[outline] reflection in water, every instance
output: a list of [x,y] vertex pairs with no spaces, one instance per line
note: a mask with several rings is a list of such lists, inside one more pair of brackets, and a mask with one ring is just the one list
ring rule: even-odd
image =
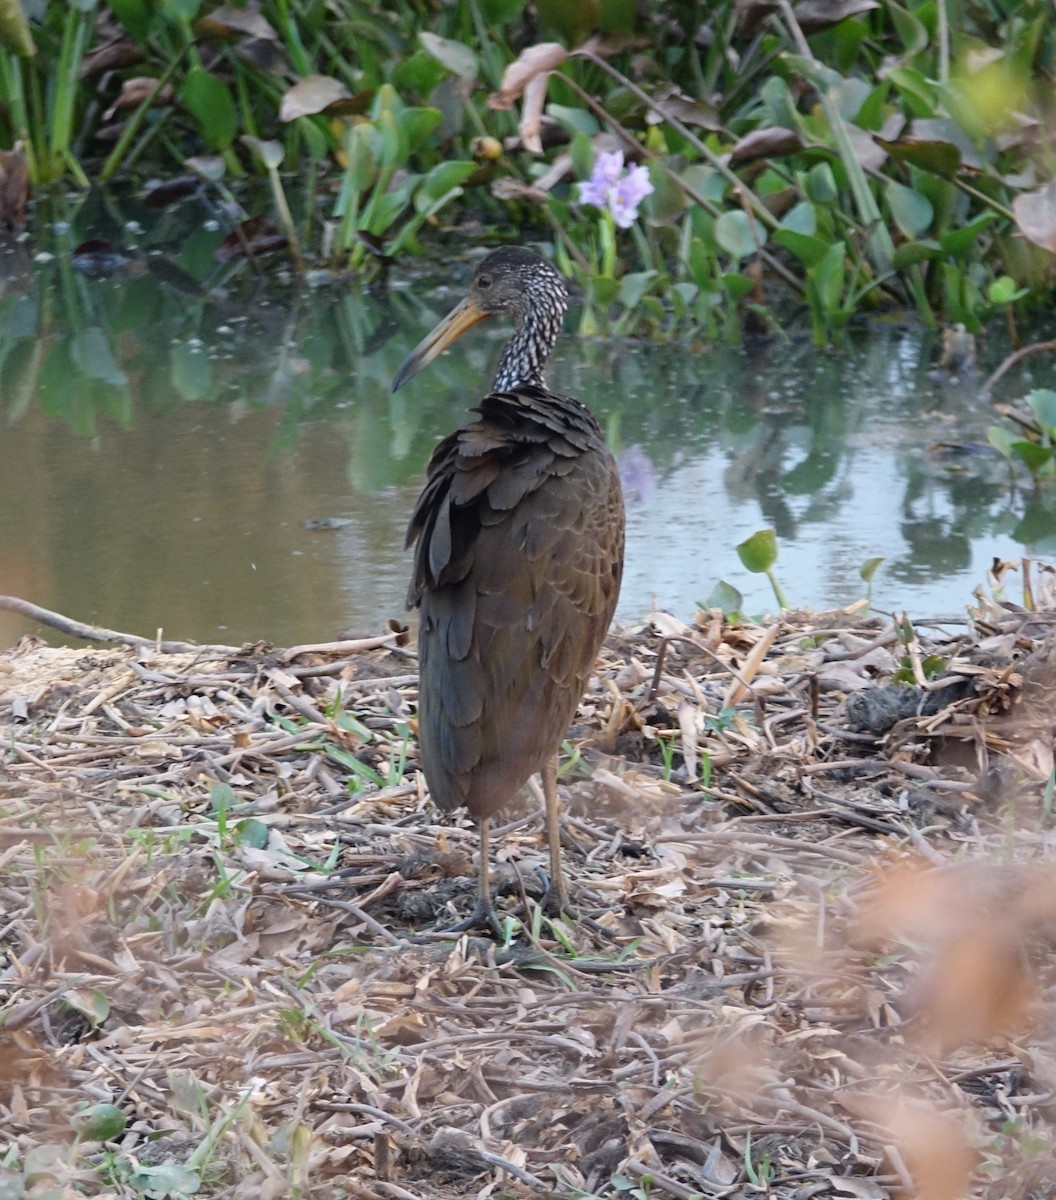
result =
[[[26,246],[0,247],[0,588],[85,620],[144,633],[236,642],[259,638],[289,644],[353,630],[376,631],[387,616],[401,617],[408,569],[402,537],[429,453],[439,437],[457,426],[489,377],[503,332],[483,330],[395,398],[388,389],[394,370],[434,317],[451,304],[458,279],[441,288],[402,278],[385,295],[333,287],[313,291],[254,287],[241,263],[219,278],[212,256],[218,232],[182,226],[178,214],[151,215],[149,237],[112,209],[87,216],[82,229],[58,230],[45,260],[34,263]],[[858,570],[873,555],[887,559],[874,580],[874,603],[923,615],[960,610],[993,556],[1056,548],[1056,508],[1046,496],[1027,501],[1010,487],[1005,467],[980,454],[939,462],[926,450],[936,440],[983,442],[992,416],[971,383],[945,384],[929,375],[934,343],[919,329],[879,325],[843,352],[816,351],[803,336],[742,351],[562,339],[551,382],[592,406],[619,455],[630,502],[626,577],[619,615],[634,620],[656,602],[686,617],[723,577],[743,591],[750,612],[773,605],[768,583],[741,568],[734,546],[764,525],[776,529],[781,550],[776,572],[792,602],[824,606],[852,601],[865,591]],[[77,272],[70,251],[89,229],[114,243],[128,261],[106,278]],[[0,646],[28,628],[0,613]]]

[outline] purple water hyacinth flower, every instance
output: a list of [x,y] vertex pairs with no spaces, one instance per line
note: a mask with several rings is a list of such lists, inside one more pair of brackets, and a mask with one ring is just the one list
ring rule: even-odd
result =
[[629,166],[624,174],[624,156],[622,150],[610,153],[604,152],[598,154],[589,180],[578,183],[578,202],[600,208],[608,208],[617,226],[625,229],[630,227],[636,219],[641,201],[655,190],[644,166]]

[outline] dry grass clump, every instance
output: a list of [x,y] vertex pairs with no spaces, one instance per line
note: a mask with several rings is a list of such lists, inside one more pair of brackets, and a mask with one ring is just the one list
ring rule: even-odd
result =
[[536,904],[545,849],[535,802],[517,802],[493,837],[510,934],[506,945],[436,932],[473,901],[472,827],[434,812],[415,766],[415,661],[397,632],[356,654],[324,648],[161,653],[145,648],[62,650],[24,641],[0,660],[0,1197],[317,1197],[606,1196],[956,1199],[1049,1196],[1056,1167],[1052,1119],[1056,1080],[1056,882],[1052,860],[1053,608],[1046,571],[1033,577],[1033,609],[982,597],[968,619],[909,624],[847,610],[731,626],[712,612],[689,628],[663,614],[611,638],[569,744],[565,859],[583,921],[550,922]]

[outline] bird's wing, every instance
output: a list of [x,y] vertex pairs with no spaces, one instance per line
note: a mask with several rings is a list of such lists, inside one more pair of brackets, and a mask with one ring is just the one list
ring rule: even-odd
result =
[[417,543],[410,601],[421,605],[419,726],[423,763],[435,800],[444,808],[466,803],[475,815],[487,815],[507,799],[557,750],[582,692],[616,605],[623,560],[623,506],[615,464],[591,416],[579,404],[528,388],[489,398],[481,405],[482,418],[439,445],[407,536]]

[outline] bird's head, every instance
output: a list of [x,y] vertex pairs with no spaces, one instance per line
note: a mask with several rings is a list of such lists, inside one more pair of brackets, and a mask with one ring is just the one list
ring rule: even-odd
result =
[[519,247],[506,247],[489,254],[475,271],[466,296],[415,348],[397,371],[391,388],[394,392],[427,365],[470,328],[489,317],[506,313],[512,315],[518,327],[528,320],[537,323],[551,345],[561,326],[567,306],[567,289],[561,276],[549,262],[535,252]]

